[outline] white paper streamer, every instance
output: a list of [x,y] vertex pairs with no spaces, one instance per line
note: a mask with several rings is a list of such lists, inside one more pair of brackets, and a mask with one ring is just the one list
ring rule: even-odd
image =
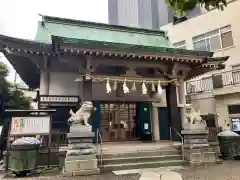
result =
[[109,81],[109,79],[107,79],[106,87],[106,91],[107,93],[111,93],[111,87]]
[[129,92],[129,88],[127,87],[126,80],[125,80],[123,84],[123,90],[124,94],[130,93]]
[[155,86],[154,82],[153,84],[152,82],[152,88],[151,88],[153,93],[154,92],[156,91]]
[[161,95],[162,95],[163,91],[163,89],[162,89],[160,81],[158,81],[157,90],[158,94]]
[[136,91],[136,85],[134,80],[131,90],[134,91]]
[[113,90],[116,91],[117,89],[117,81],[116,80],[114,81]]
[[142,94],[147,94],[147,89],[144,81],[143,80],[142,87]]

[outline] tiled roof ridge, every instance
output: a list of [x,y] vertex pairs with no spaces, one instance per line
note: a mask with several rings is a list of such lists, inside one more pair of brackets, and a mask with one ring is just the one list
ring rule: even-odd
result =
[[166,33],[166,32],[161,30],[145,29],[141,28],[124,26],[120,25],[115,25],[103,23],[95,22],[80,20],[73,19],[67,18],[58,17],[45,15],[39,14],[43,18],[43,22],[51,22],[67,24],[78,25],[93,27],[98,28],[109,29],[113,29],[125,31],[129,31],[141,33],[148,34],[160,35],[166,38],[167,38]]

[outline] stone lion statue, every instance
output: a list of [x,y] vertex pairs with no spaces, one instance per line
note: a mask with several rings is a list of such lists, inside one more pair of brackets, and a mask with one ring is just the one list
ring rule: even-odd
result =
[[192,124],[204,124],[206,123],[205,120],[204,121],[200,115],[200,111],[195,111],[195,110],[192,104],[186,104],[184,108],[185,108],[185,112],[187,123]]
[[70,112],[71,117],[68,119],[68,123],[73,124],[80,124],[86,126],[90,126],[89,122],[88,124],[88,119],[89,119],[92,113],[93,109],[93,105],[91,101],[85,101],[77,112],[75,114],[71,109]]

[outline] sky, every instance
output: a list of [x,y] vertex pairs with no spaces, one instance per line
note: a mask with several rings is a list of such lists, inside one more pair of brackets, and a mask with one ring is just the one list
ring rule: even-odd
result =
[[[69,18],[72,19],[83,20],[97,22],[108,23],[108,0],[0,0],[0,34],[2,34],[19,38],[30,39],[34,39],[37,27],[37,23],[40,18],[38,14]],[[10,73],[7,79],[13,82],[15,78],[15,73],[14,69],[4,56],[0,54],[0,59],[5,62],[10,70]],[[22,81],[18,75],[17,78],[17,82],[19,83]]]

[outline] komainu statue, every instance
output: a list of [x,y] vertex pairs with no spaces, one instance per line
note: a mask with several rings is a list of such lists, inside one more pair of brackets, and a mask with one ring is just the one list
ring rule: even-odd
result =
[[200,115],[200,111],[195,111],[195,110],[192,104],[186,104],[185,107],[185,112],[187,123],[192,124],[206,124],[205,119],[204,121]]
[[75,113],[71,110],[70,109],[70,113],[71,117],[68,119],[68,123],[71,124],[80,124],[84,126],[90,126],[90,124],[88,124],[88,120],[90,117],[92,113],[93,109],[93,105],[91,101],[84,101],[80,109]]

